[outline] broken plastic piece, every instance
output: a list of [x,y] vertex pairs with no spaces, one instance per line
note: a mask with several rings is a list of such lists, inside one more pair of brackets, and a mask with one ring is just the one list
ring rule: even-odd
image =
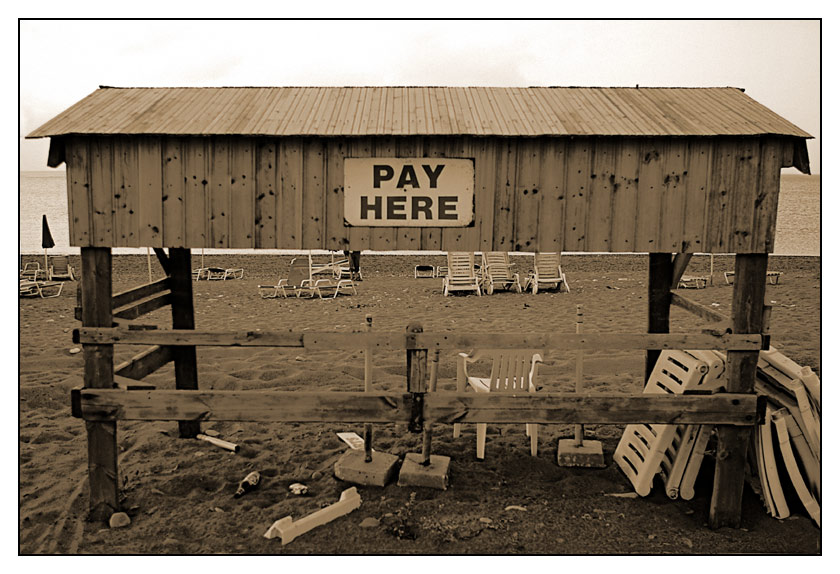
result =
[[239,446],[236,444],[220,439],[212,437],[202,434],[197,434],[196,438],[210,443],[215,445],[221,448],[234,452],[238,452]]
[[280,537],[283,545],[288,544],[298,536],[347,514],[358,508],[361,504],[361,498],[354,486],[342,492],[339,501],[293,523],[292,517],[288,516],[274,522],[263,536],[269,539]]

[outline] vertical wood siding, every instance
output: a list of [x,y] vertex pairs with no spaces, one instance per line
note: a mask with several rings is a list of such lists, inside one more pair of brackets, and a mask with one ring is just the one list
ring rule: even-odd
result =
[[[439,137],[284,138],[206,137],[69,137],[66,144],[67,182],[71,245],[85,246],[413,250],[598,251],[610,252],[769,252],[773,247],[781,167],[789,165],[791,144],[785,137],[647,138],[620,137],[532,138]],[[343,210],[344,162],[345,157],[472,158],[475,162],[475,221],[466,228],[345,227]]]

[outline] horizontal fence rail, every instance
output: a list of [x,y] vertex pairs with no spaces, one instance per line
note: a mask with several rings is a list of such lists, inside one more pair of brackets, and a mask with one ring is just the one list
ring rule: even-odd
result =
[[[385,392],[368,393],[355,392],[241,391],[138,390],[79,388],[72,391],[72,415],[90,421],[144,420],[237,421],[278,422],[409,423],[415,416],[412,409],[417,393]],[[447,392],[423,393],[422,419],[428,423],[574,423],[629,424],[636,423],[753,425],[759,420],[760,398],[752,394],[672,395],[664,396],[604,394],[584,395],[569,393],[482,394]]]
[[134,330],[123,328],[80,328],[73,331],[74,343],[107,345],[116,343],[179,346],[224,346],[293,347],[315,350],[398,349],[462,350],[472,348],[520,348],[574,350],[626,349],[633,350],[660,349],[704,349],[750,351],[769,349],[769,336],[761,334],[672,334],[628,333],[546,334],[510,334],[406,333],[328,332],[319,333],[301,332],[213,332],[184,329],[162,330]]

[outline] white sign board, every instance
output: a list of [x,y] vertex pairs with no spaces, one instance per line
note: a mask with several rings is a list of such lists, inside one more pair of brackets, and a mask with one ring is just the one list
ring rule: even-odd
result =
[[344,158],[344,213],[345,223],[350,226],[427,227],[463,227],[471,225],[474,218],[474,161],[470,159],[432,158]]

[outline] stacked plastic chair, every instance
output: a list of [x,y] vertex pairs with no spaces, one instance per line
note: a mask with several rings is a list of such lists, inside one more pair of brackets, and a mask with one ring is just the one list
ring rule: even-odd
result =
[[[689,499],[694,496],[694,485],[711,431],[710,425],[632,424],[627,426],[613,456],[614,460],[630,480],[636,492],[642,496],[648,495],[652,489],[654,477],[661,473],[668,497]],[[711,351],[662,351],[644,390],[648,394],[683,394],[689,390],[715,391],[724,386],[723,374],[725,362]]]

